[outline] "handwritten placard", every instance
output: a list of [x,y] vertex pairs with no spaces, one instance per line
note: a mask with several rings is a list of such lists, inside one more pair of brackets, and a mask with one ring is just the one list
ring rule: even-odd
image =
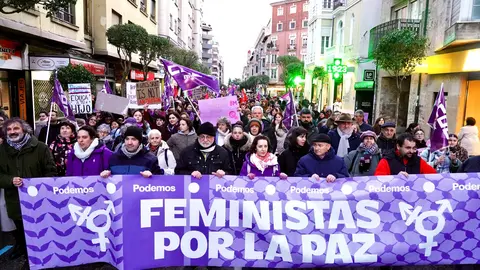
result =
[[91,88],[91,84],[68,84],[69,99],[69,103],[75,115],[76,114],[89,114],[93,112],[92,103]]
[[148,81],[144,82],[141,82],[137,83],[136,87],[137,105],[154,104],[160,104],[161,102],[161,95],[160,91],[161,87],[160,81]]

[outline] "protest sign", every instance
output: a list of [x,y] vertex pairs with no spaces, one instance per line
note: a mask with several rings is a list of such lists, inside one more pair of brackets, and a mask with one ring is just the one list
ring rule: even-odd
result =
[[126,88],[127,92],[126,93],[127,97],[129,100],[129,108],[139,108],[142,106],[138,106],[137,101],[137,96],[136,91],[137,93],[136,86],[137,86],[136,83],[128,82],[126,84]]
[[129,103],[129,99],[120,96],[109,94],[103,92],[99,92],[96,97],[95,110],[119,114],[123,114],[125,112],[128,107]]
[[114,176],[108,179],[96,177],[75,177],[24,179],[24,185],[19,190],[30,265],[31,269],[51,268],[97,262],[107,262],[120,269],[143,269],[174,266],[212,266],[235,267],[302,268],[332,266],[442,264],[475,264],[480,260],[478,226],[480,174],[409,175],[408,179],[400,176],[366,177],[339,179],[333,183],[305,178],[290,178],[286,180],[275,178],[257,178],[251,181],[247,177],[229,176],[219,179],[213,176],[205,176],[199,180],[186,176],[155,176],[148,180],[139,175],[125,176]]
[[136,87],[137,103],[138,105],[153,104],[161,104],[160,81],[156,80],[154,81],[149,81],[141,82],[137,83]]
[[70,107],[72,108],[74,114],[89,114],[93,112],[92,103],[91,88],[91,84],[68,84],[69,100]]
[[240,120],[238,109],[239,106],[238,101],[236,96],[229,96],[227,97],[211,99],[204,99],[198,101],[199,109],[202,121],[203,122],[210,122],[215,125],[220,117],[226,117],[232,124]]
[[204,95],[203,90],[200,88],[195,88],[197,89],[192,90],[192,99],[195,100],[199,100],[203,99]]

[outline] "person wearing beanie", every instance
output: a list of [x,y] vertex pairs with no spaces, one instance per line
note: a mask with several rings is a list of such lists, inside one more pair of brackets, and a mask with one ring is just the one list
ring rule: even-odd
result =
[[195,178],[199,179],[204,175],[214,175],[219,178],[222,178],[225,174],[232,174],[231,163],[227,150],[215,144],[216,130],[212,123],[206,122],[201,124],[198,130],[198,138],[194,144],[184,149],[180,155],[180,160],[177,161],[176,174],[185,175],[190,175]]
[[344,157],[345,164],[347,168],[349,173],[351,177],[360,176],[372,176],[375,172],[378,165],[381,159],[381,155],[379,147],[376,143],[377,137],[375,132],[369,130],[362,133],[360,137],[361,141],[362,141],[360,145],[356,150],[352,151]]
[[331,145],[331,140],[329,136],[324,134],[317,134],[312,137],[312,146],[309,153],[299,160],[294,176],[299,177],[310,177],[318,181],[325,179],[328,182],[334,182],[336,179],[341,178],[349,177],[348,171],[342,158],[337,156]]
[[380,149],[382,156],[388,155],[395,152],[396,148],[396,127],[395,123],[391,122],[385,122],[381,127],[381,133],[377,141],[377,144]]
[[142,143],[143,135],[143,129],[136,126],[129,126],[124,133],[124,142],[121,146],[112,156],[109,160],[109,169],[102,172],[101,177],[106,178],[112,175],[132,175],[139,174],[146,178],[148,178],[154,175],[158,175],[163,174],[163,170],[160,169],[157,157],[144,148]]
[[252,139],[253,140],[256,136],[261,135],[262,131],[262,122],[259,120],[255,118],[254,118],[250,120],[247,125],[248,126],[249,134],[249,135]]
[[244,130],[242,122],[237,122],[232,129],[232,133],[228,134],[225,138],[225,143],[223,146],[227,151],[229,155],[232,166],[232,170],[234,175],[239,175],[246,155],[249,151],[253,141],[252,137],[247,134]]
[[336,121],[338,126],[334,129],[329,131],[328,134],[332,140],[331,144],[337,155],[342,158],[346,155],[351,151],[357,149],[361,142],[359,135],[354,131],[353,126],[353,121],[351,115],[347,113],[342,113]]

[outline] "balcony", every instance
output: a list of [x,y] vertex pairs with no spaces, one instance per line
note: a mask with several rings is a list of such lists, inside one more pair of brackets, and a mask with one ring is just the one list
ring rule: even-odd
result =
[[207,40],[212,40],[213,39],[213,35],[207,34],[202,34],[202,39]]
[[420,20],[408,19],[398,19],[386,22],[375,27],[370,30],[369,51],[369,58],[372,58],[373,49],[374,50],[378,44],[381,38],[386,34],[394,30],[401,29],[409,29],[413,31],[417,34],[421,33],[420,32]]
[[202,53],[202,59],[208,59],[212,58],[212,54],[210,53]]
[[341,7],[345,7],[346,5],[346,0],[334,0],[333,3],[333,10],[335,10]]
[[296,51],[296,45],[289,45],[288,47],[288,51]]
[[202,43],[202,48],[205,49],[212,49],[212,44],[204,43]]
[[438,52],[450,48],[459,46],[463,46],[471,44],[480,42],[480,21],[472,21],[470,22],[457,22],[455,23],[445,31],[444,39],[442,48],[435,51]]

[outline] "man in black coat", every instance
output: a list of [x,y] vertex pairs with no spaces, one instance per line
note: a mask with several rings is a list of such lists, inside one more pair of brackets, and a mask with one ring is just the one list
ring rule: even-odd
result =
[[337,156],[342,157],[346,156],[349,152],[357,149],[361,143],[360,136],[354,132],[353,127],[353,121],[351,116],[347,113],[342,113],[339,118],[336,122],[338,124],[337,128],[329,131],[328,135],[331,139],[331,147],[336,151]]
[[381,151],[382,156],[385,156],[394,153],[396,149],[396,142],[397,144],[396,135],[396,127],[395,123],[389,122],[385,122],[381,127],[381,134],[377,140],[377,144]]
[[227,174],[232,174],[232,169],[231,162],[227,150],[215,144],[216,129],[209,121],[201,125],[198,131],[198,137],[196,142],[182,151],[176,169],[176,174],[183,175],[190,175],[199,179],[204,175],[214,175],[220,178]]

